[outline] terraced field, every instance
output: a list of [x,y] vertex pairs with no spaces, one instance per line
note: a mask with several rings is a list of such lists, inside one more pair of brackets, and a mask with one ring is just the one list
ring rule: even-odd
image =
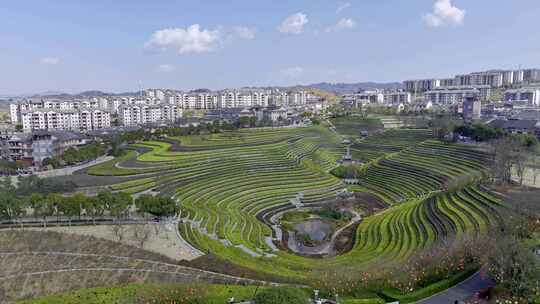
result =
[[362,162],[367,162],[385,155],[389,153],[398,152],[404,149],[418,144],[433,137],[431,130],[417,129],[391,129],[381,133],[372,135],[360,141],[354,143],[351,148],[351,152],[354,158]]
[[342,182],[328,173],[342,154],[341,137],[321,126],[309,128],[243,131],[238,134],[225,134],[206,137],[176,138],[180,145],[173,142],[144,142],[131,147],[137,149],[144,148],[147,152],[122,158],[93,169],[93,174],[110,175],[140,174],[140,179],[113,185],[113,189],[134,193],[152,190],[174,197],[181,202],[181,221],[179,228],[183,237],[202,252],[209,252],[232,263],[260,272],[301,280],[309,279],[313,274],[345,265],[350,269],[359,269],[381,259],[407,258],[417,250],[429,247],[437,242],[469,233],[481,233],[500,222],[499,212],[504,206],[477,184],[484,178],[488,160],[484,152],[469,146],[447,144],[434,140],[428,130],[390,130],[357,143],[353,147],[353,156],[366,162],[357,185],[349,186],[350,190],[367,193],[377,197],[391,207],[373,216],[364,219],[358,227],[355,244],[350,252],[340,256],[318,259],[297,256],[277,248],[274,241],[280,237],[270,226],[269,218],[281,211],[318,203],[335,198],[336,192],[346,188]]

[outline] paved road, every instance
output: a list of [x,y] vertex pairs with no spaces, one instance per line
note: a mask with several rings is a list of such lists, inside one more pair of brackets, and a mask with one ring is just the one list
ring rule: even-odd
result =
[[66,176],[73,175],[74,172],[108,161],[113,159],[115,157],[109,156],[102,156],[98,158],[87,163],[80,165],[63,168],[50,170],[48,171],[44,171],[33,173],[36,175],[40,177],[49,177]]
[[487,288],[495,286],[495,282],[489,278],[485,275],[485,271],[481,270],[474,275],[468,279],[457,285],[447,290],[437,294],[429,298],[416,302],[419,304],[453,304],[456,300],[460,301],[464,301],[474,296],[477,292]]

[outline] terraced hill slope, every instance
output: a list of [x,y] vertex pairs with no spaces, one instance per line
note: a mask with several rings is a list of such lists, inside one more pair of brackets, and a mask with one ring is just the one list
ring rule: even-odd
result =
[[350,190],[368,193],[377,197],[393,207],[365,219],[358,227],[355,244],[350,252],[341,256],[319,259],[297,256],[277,248],[273,240],[279,237],[264,220],[276,212],[322,202],[335,197],[346,185],[328,173],[343,153],[340,136],[322,127],[270,130],[251,130],[205,137],[177,138],[170,142],[143,142],[132,147],[146,152],[138,154],[133,152],[127,156],[89,171],[95,174],[110,175],[129,175],[140,174],[140,179],[114,185],[113,189],[135,193],[150,190],[173,196],[181,202],[181,221],[179,228],[182,236],[194,246],[231,263],[260,272],[300,280],[306,280],[325,271],[345,266],[352,271],[385,259],[404,258],[439,241],[454,238],[466,233],[480,233],[500,221],[499,211],[503,206],[476,184],[484,177],[488,160],[484,152],[469,146],[446,144],[432,139],[429,130],[390,130],[357,143],[353,146],[353,156],[365,162],[357,185],[351,186]]

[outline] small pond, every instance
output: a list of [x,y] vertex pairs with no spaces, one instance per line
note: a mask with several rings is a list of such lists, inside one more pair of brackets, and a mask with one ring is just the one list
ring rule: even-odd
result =
[[309,236],[313,240],[319,242],[324,241],[332,232],[332,226],[324,221],[317,219],[312,219],[314,220],[309,220],[295,225],[294,227],[296,231],[300,234],[305,234]]

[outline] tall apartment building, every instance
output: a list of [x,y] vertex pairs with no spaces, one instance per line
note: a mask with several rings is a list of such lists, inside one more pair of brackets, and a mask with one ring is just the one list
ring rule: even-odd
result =
[[407,92],[390,92],[388,93],[384,93],[383,95],[384,103],[388,105],[392,105],[407,104],[411,103],[412,99],[411,93]]
[[163,102],[178,105],[183,109],[208,110],[230,108],[246,108],[258,106],[263,107],[267,107],[272,105],[279,106],[286,106],[303,105],[307,103],[308,95],[305,91],[282,92],[278,91],[254,90],[222,90],[224,91],[199,93],[185,93],[181,92],[175,93],[166,93]]
[[111,126],[111,119],[110,114],[107,110],[86,108],[79,109],[69,109],[65,110],[45,109],[36,109],[21,112],[21,121],[24,132],[30,132],[36,130],[61,130],[84,131],[108,128]]
[[480,90],[474,88],[470,89],[441,89],[429,91],[424,94],[425,100],[430,102],[434,104],[447,105],[452,105],[457,103],[464,102],[468,98],[476,98],[480,99],[481,95]]
[[531,83],[540,82],[540,69],[522,69],[518,70],[493,70],[457,75],[453,78],[439,79],[408,80],[403,82],[404,88],[406,91],[414,93],[421,93],[441,88],[452,86],[489,86],[493,88],[506,87],[513,85],[518,85],[526,83]]
[[419,93],[429,91],[441,86],[441,81],[438,79],[424,79],[420,80],[408,80],[403,82],[405,91],[413,93]]
[[455,85],[460,86],[478,86],[487,85],[493,87],[502,87],[504,83],[504,76],[503,78],[504,71],[488,71],[486,72],[478,72],[462,75],[457,75],[455,78]]
[[119,120],[122,125],[127,126],[133,126],[149,124],[158,124],[162,123],[173,122],[182,117],[182,109],[179,105],[163,103],[155,105],[137,104],[122,106],[119,109]]
[[367,91],[361,93],[355,94],[355,99],[357,102],[364,103],[380,103],[380,104],[384,103],[384,95],[382,92],[378,91]]
[[523,82],[530,83],[540,82],[540,69],[527,69],[523,70]]

